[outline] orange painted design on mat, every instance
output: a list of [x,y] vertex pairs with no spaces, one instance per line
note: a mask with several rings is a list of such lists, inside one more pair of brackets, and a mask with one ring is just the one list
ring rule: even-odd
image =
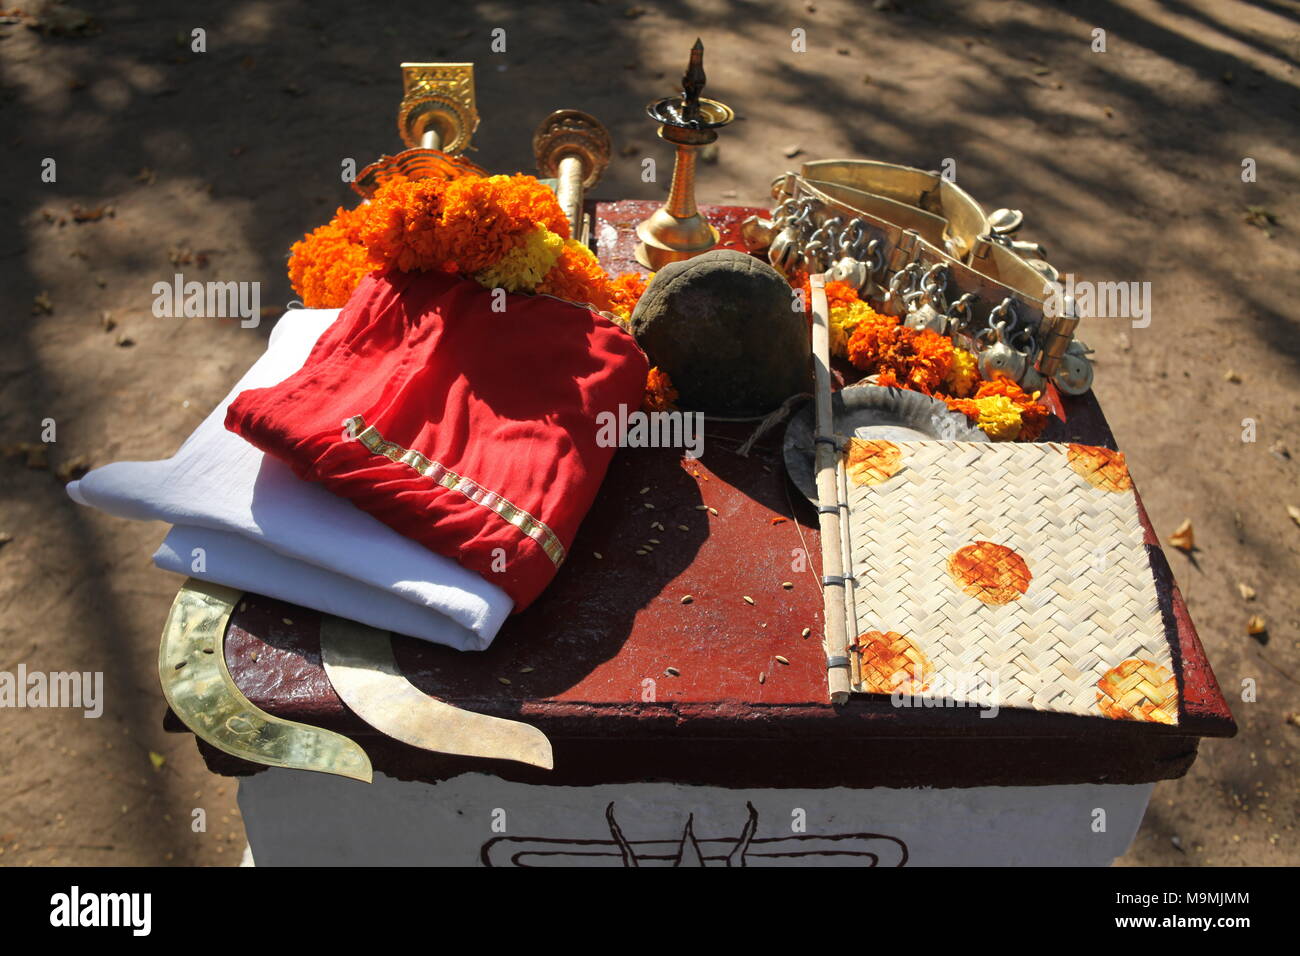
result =
[[920,649],[906,637],[896,632],[870,631],[858,636],[857,683],[868,692],[918,694],[928,689],[927,674],[931,672],[930,662]]
[[1096,488],[1112,492],[1121,492],[1131,490],[1133,486],[1123,453],[1100,447],[1077,444],[1069,444],[1067,458],[1072,469]]
[[1024,560],[1015,551],[1002,545],[984,541],[978,541],[954,552],[948,559],[948,571],[963,592],[988,604],[1004,605],[1020,598],[1027,592],[1032,576]]
[[1154,662],[1137,658],[1130,658],[1108,671],[1097,683],[1098,690],[1097,701],[1098,707],[1105,716],[1116,719],[1140,720],[1173,725],[1177,723],[1178,695],[1176,679],[1170,671]]
[[859,486],[882,484],[902,468],[901,448],[896,444],[886,440],[867,440],[854,438],[850,440],[846,458],[846,473],[850,481]]

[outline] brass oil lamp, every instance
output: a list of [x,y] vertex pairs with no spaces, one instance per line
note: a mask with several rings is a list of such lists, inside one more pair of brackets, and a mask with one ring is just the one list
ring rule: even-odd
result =
[[714,247],[718,241],[718,232],[698,211],[695,199],[695,150],[716,141],[719,129],[735,120],[734,110],[721,102],[701,97],[706,80],[703,68],[703,44],[698,38],[691,51],[688,68],[682,79],[682,95],[657,100],[647,106],[647,114],[661,125],[657,135],[677,147],[671,187],[667,202],[636,228],[640,241],[635,257],[641,264],[655,271],[672,262],[689,259]]

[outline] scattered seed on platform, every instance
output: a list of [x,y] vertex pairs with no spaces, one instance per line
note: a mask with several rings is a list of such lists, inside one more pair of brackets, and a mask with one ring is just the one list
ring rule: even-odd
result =
[[282,622],[287,626],[293,626],[293,621],[286,617],[282,618]]
[[766,672],[760,672],[758,676],[758,681],[760,684],[764,684],[766,679]]
[[651,523],[651,528],[659,530],[664,532],[665,529],[662,523],[657,521]]
[[643,495],[647,494],[650,489],[648,485],[647,487],[642,488],[639,493],[639,494]]
[[801,637],[808,638],[811,634],[811,628],[805,627],[801,633]]
[[654,504],[647,502],[642,503],[646,509],[650,510],[654,510]]
[[680,676],[680,672],[677,668],[669,666],[665,669],[665,673],[669,676],[674,676],[672,677]]
[[784,665],[788,665],[790,663],[788,659],[780,655],[776,655],[775,658],[776,661]]
[[512,682],[508,678],[504,677],[498,677],[497,679],[500,684],[509,686]]
[[681,603],[685,605],[686,604],[692,604],[694,599],[692,595],[688,594],[681,597]]
[[694,510],[700,511],[704,511],[709,510],[709,507],[706,505],[701,504],[701,505],[694,506]]
[[643,556],[649,553],[643,549],[636,549],[635,554]]
[[717,516],[719,513],[716,508],[710,507],[709,506],[708,510],[711,515]]
[[661,544],[660,539],[652,538],[648,540],[650,544],[657,545]]
[[593,557],[598,560],[602,560],[604,558],[600,552],[593,552]]
[[781,584],[784,589],[789,590],[793,589],[794,585],[793,582],[786,581]]
[[685,532],[690,530],[688,526],[680,524],[677,526],[678,530]]
[[524,674],[534,672],[535,668],[529,665],[525,665],[519,668],[519,673]]
[[644,550],[648,553],[654,551],[654,546],[648,543],[642,545]]
[[755,603],[754,599],[748,595],[744,595],[743,600],[750,605],[754,605]]

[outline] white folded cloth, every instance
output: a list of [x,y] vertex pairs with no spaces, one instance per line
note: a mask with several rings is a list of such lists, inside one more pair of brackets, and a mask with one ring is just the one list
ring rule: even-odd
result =
[[[321,486],[300,480],[285,463],[269,457],[223,427],[227,406],[242,390],[275,385],[300,368],[321,333],[338,316],[338,310],[293,310],[283,317],[272,332],[267,350],[170,460],[117,463],[94,470],[67,488],[72,499],[124,518],[167,521],[176,525],[153,559],[159,567],[244,590],[250,590],[381,628],[466,650],[486,649],[513,607],[508,595],[479,575],[405,537]],[[203,548],[200,562],[193,549]]]

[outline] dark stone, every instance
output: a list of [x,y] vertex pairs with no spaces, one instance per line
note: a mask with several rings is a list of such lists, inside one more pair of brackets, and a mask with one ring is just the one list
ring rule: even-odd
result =
[[792,288],[778,272],[760,259],[732,250],[716,250],[662,268],[647,288],[631,319],[632,332],[651,362],[671,377],[681,409],[728,417],[757,416],[769,413],[792,395],[812,390],[809,324],[804,314],[792,310]]

